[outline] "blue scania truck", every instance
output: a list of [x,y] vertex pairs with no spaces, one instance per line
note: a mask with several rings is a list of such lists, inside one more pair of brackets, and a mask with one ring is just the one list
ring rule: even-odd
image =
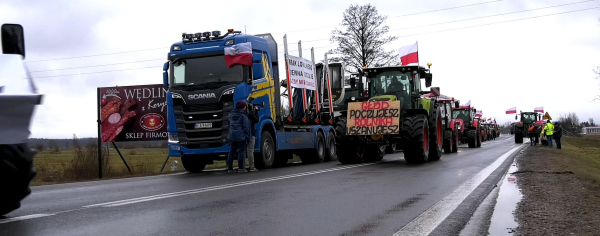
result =
[[[277,44],[271,34],[247,35],[229,28],[222,36],[220,31],[215,31],[192,34],[182,34],[182,41],[172,44],[168,55],[168,59],[163,68],[163,82],[168,91],[167,97],[169,144],[169,155],[180,157],[185,170],[198,173],[215,160],[225,160],[230,148],[228,139],[229,115],[238,101],[245,100],[260,108],[258,112],[259,120],[254,126],[256,131],[255,154],[255,162],[257,169],[285,165],[296,153],[303,162],[318,162],[336,160],[335,130],[330,123],[304,122],[290,115],[311,111],[302,109],[303,94],[298,88],[288,93],[286,80],[279,81],[279,69]],[[252,49],[252,66],[239,65],[229,68],[225,61],[225,48],[250,41]],[[288,94],[294,97],[292,107],[288,101]]]

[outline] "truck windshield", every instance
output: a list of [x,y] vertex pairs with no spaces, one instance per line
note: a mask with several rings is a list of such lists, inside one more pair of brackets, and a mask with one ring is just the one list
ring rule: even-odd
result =
[[406,95],[410,95],[411,89],[409,77],[411,75],[407,72],[393,71],[384,71],[386,72],[378,73],[370,79],[373,81],[372,92],[372,96],[389,95],[396,95],[397,92],[401,92]]
[[226,65],[224,56],[210,56],[212,57],[207,57],[184,59],[178,60],[173,64],[171,74],[171,84],[175,86],[192,85],[199,85],[218,82],[228,83],[233,82],[238,83],[244,80],[244,66],[235,66],[229,69]]
[[470,120],[469,111],[470,110],[453,110],[452,115],[453,119],[461,119],[465,121],[466,121]]

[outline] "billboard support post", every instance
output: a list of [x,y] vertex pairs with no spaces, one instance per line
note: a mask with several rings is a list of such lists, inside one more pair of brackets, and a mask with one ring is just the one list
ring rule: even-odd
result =
[[160,173],[162,173],[170,157],[170,155],[168,155],[165,161],[162,166]]
[[120,151],[116,145],[115,142],[112,142],[113,146],[119,155],[126,167],[130,174],[132,174],[132,172],[130,168]]
[[102,159],[101,130],[101,97],[100,88],[97,88],[97,122],[98,128],[97,126],[98,132],[97,140],[98,158],[98,173],[99,179],[102,179]]

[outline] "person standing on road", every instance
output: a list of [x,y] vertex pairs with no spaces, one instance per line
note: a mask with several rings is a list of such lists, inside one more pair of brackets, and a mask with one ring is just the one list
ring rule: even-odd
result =
[[255,124],[258,123],[259,119],[258,114],[258,107],[253,106],[250,101],[247,106],[247,110],[248,116],[250,120],[251,126],[250,128],[251,132],[251,136],[247,144],[246,154],[248,159],[249,165],[249,171],[252,172],[257,171],[259,170],[255,168],[254,157],[254,149],[256,137]]
[[233,173],[233,160],[236,152],[237,153],[238,163],[238,172],[247,172],[244,164],[246,152],[246,144],[249,139],[251,134],[250,129],[250,122],[246,113],[246,101],[240,101],[236,103],[236,108],[230,113],[229,122],[230,130],[229,128],[228,139],[231,141],[230,146],[230,151],[228,156],[227,163],[228,173]]
[[552,149],[553,145],[552,141],[554,130],[554,126],[549,119],[548,121],[547,119],[547,123],[545,129],[544,127],[544,131],[546,134],[548,142],[548,147],[551,147]]
[[553,138],[555,139],[557,147],[557,149],[561,149],[561,145],[562,131],[562,127],[559,121],[557,121],[555,126],[554,129],[554,136]]
[[536,138],[536,133],[534,125],[531,125],[528,130],[529,131],[530,145],[531,146],[535,146],[533,145],[537,146],[537,143],[535,142]]

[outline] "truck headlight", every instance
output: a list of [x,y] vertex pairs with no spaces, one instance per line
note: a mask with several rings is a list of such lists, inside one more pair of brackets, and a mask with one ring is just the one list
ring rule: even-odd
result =
[[168,142],[171,143],[179,143],[178,138],[178,136],[177,135],[173,135],[169,134],[168,137]]

